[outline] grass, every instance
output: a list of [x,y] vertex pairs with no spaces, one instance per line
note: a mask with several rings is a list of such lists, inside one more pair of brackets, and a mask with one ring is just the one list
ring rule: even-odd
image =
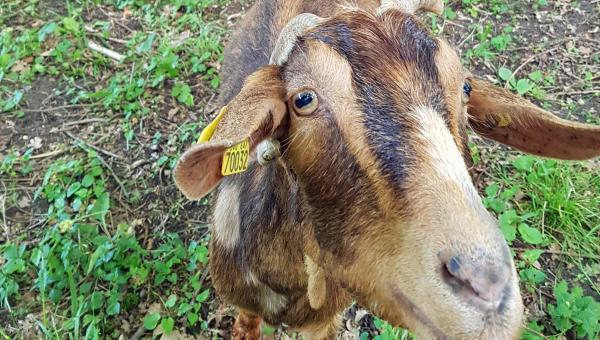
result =
[[[591,297],[584,297],[580,286],[585,286],[597,296],[600,292],[596,275],[600,257],[600,198],[597,194],[600,187],[599,171],[588,169],[582,164],[539,159],[529,156],[518,156],[508,163],[495,167],[491,183],[486,189],[485,205],[498,214],[501,228],[507,240],[518,254],[516,263],[526,295],[535,294],[550,287],[559,307],[551,304],[547,306],[552,325],[539,326],[535,319],[530,327],[545,334],[563,335],[574,329],[576,334],[594,339],[600,334],[600,304]],[[566,279],[575,287],[570,293]],[[534,334],[527,334],[529,339],[536,338]]]
[[[221,79],[218,71],[229,24],[224,18],[236,18],[241,10],[240,2],[217,0],[95,0],[63,1],[6,0],[0,8],[0,133],[7,133],[9,142],[0,141],[0,338],[117,338],[123,336],[200,334],[219,338],[230,325],[231,313],[218,308],[207,271],[207,202],[189,203],[178,193],[169,177],[179,154],[198,137]],[[509,152],[478,140],[471,146],[481,177],[480,183],[486,207],[498,216],[503,233],[514,250],[529,321],[523,339],[597,338],[599,332],[600,260],[600,169],[596,163],[556,162]],[[600,123],[597,112],[581,103],[596,98],[597,68],[583,61],[574,72],[583,76],[574,83],[567,80],[560,60],[543,68],[533,67],[538,57],[557,47],[543,40],[526,50],[514,50],[522,39],[519,16],[528,15],[521,2],[500,0],[464,0],[452,2],[441,18],[427,17],[434,32],[450,37],[463,51],[464,63],[478,75],[488,75],[509,88],[567,116]],[[360,339],[410,339],[414,336],[375,318],[378,335],[363,332]],[[88,48],[91,41],[122,55],[122,62]],[[536,0],[528,4],[549,13],[561,10],[558,3]],[[582,58],[586,46],[576,44],[559,49],[572,58]],[[590,92],[584,97],[569,97],[574,92]],[[558,92],[567,93],[560,101],[550,94]]]
[[[33,235],[23,232],[23,225],[11,220],[3,225],[8,234],[0,246],[0,306],[9,313],[0,315],[2,337],[88,338],[117,337],[125,332],[123,318],[131,313],[142,313],[139,329],[169,334],[182,328],[206,330],[207,302],[211,296],[206,280],[207,247],[205,237],[184,243],[177,233],[165,233],[148,238],[147,233],[149,227],[140,219],[129,220],[120,215],[124,204],[139,205],[153,188],[120,178],[106,159],[109,154],[76,137],[71,145],[61,142],[53,145],[68,156],[43,164],[30,158],[37,148],[27,145],[14,145],[0,163],[0,176],[7,179],[2,196],[5,206],[15,206],[19,201],[42,202],[47,206]],[[59,2],[45,10],[42,1],[12,1],[0,17],[3,23],[12,22],[0,35],[0,106],[6,115],[18,120],[38,119],[36,113],[49,114],[44,110],[30,109],[25,92],[41,78],[54,78],[59,85],[49,89],[52,97],[67,99],[63,106],[90,108],[88,115],[101,121],[108,120],[119,129],[117,139],[131,152],[141,149],[139,125],[172,98],[179,110],[196,109],[190,79],[207,89],[218,88],[220,79],[216,70],[221,59],[224,28],[210,17],[209,11],[224,1],[165,1],[151,5],[141,1],[68,2],[63,9]],[[151,145],[168,144],[178,149],[196,139],[202,121],[183,124],[173,136],[163,136],[159,130],[152,137]],[[177,151],[152,158],[151,173],[140,180],[151,181],[165,168],[172,169]],[[117,64],[107,56],[88,50],[91,41],[107,46],[114,44],[123,51],[124,61]],[[31,198],[23,195],[17,180],[34,172],[42,176]],[[114,19],[113,14],[128,7],[132,21],[141,27],[134,31]],[[30,327],[15,328],[28,315],[32,320]],[[129,38],[124,41],[113,33],[119,26]],[[140,237],[141,228],[146,229],[146,237]],[[176,215],[176,204],[168,208]]]

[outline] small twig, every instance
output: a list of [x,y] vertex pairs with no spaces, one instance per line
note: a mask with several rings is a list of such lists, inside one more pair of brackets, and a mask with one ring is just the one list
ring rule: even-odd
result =
[[544,339],[548,339],[548,337],[541,333],[527,326],[523,326],[526,330],[538,336],[543,338]]
[[205,268],[203,271],[202,275],[199,281],[200,283],[204,283],[204,282],[208,276],[209,275],[209,271],[208,268]]
[[450,20],[446,20],[446,23],[450,25],[459,27],[464,29],[466,28],[465,26],[460,24],[456,22],[454,22]]
[[[6,238],[9,243],[11,241],[10,236],[11,235],[11,231],[7,223],[6,214],[6,207],[5,203],[6,199],[6,195],[0,195],[1,211],[3,219],[3,228],[5,231]],[[3,192],[6,192],[6,187],[4,183],[2,181],[2,185],[4,188]]]
[[470,38],[472,38],[475,33],[477,29],[478,28],[474,28],[467,36],[456,46],[460,49]]
[[43,109],[22,109],[21,111],[25,112],[26,113],[46,113],[55,111],[64,110],[75,108],[90,107],[95,106],[100,104],[96,103],[91,103],[89,104],[80,104],[66,105],[62,106]]
[[40,154],[31,156],[30,159],[41,159],[43,158],[56,156],[62,154],[67,150],[65,149],[58,149],[60,150],[56,150]]
[[90,33],[91,33],[95,36],[102,39],[106,39],[113,42],[125,45],[129,42],[126,40],[115,38],[109,37],[105,37],[99,32],[88,26],[85,26],[85,30]]
[[124,185],[120,179],[113,170],[111,166],[99,155],[97,155],[98,158],[104,166],[108,169],[112,176],[118,184],[122,192],[127,196],[129,196],[129,194]]
[[600,89],[590,89],[592,90],[576,91],[569,91],[554,93],[552,93],[552,95],[557,96],[562,96],[577,95],[596,94],[600,93]]
[[130,171],[132,171],[141,166],[146,164],[150,163],[150,161],[146,159],[140,159],[134,162],[133,162],[129,168]]
[[92,50],[102,54],[115,60],[119,62],[122,62],[125,58],[126,57],[117,52],[101,46],[92,41],[88,41],[88,47]]
[[131,340],[138,340],[145,334],[146,330],[143,324],[141,325],[140,325],[136,331],[132,336],[130,339]]
[[[591,259],[600,260],[600,255],[591,255],[574,253],[570,252],[558,251],[546,249],[536,249],[541,251],[546,254],[561,255],[573,257],[587,258]],[[513,250],[523,252],[531,250],[532,249],[524,248],[512,248]]]
[[133,33],[134,31],[130,28],[124,24],[122,23],[118,20],[111,18],[111,22],[115,23],[128,31],[128,32]]
[[120,156],[108,151],[91,144],[83,140],[78,137],[67,131],[63,132],[69,137],[73,139],[86,145],[91,148],[108,156],[115,158],[119,160],[124,160],[124,158]]
[[88,118],[90,119],[85,119],[77,121],[69,122],[63,124],[63,128],[64,127],[75,125],[80,125],[97,122],[106,122],[106,119],[100,118]]
[[123,183],[120,179],[116,174],[112,168],[105,160],[103,160],[105,159],[98,154],[96,156],[98,159],[103,165],[111,174],[111,175],[115,180],[119,186],[122,192],[127,196],[129,196],[129,194],[125,187]]
[[542,216],[541,220],[542,234],[545,234],[545,215],[547,206],[547,202],[545,200],[542,210]]

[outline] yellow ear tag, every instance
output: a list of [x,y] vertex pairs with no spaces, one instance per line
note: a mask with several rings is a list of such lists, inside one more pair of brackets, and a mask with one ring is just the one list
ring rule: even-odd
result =
[[512,122],[512,120],[509,114],[507,113],[497,113],[496,115],[499,120],[497,123],[497,126],[503,128],[508,127]]
[[207,142],[211,140],[214,133],[218,124],[223,117],[227,112],[227,106],[224,106],[220,111],[220,112],[214,120],[202,131],[200,136],[197,142],[197,144],[199,144]]
[[222,161],[222,175],[227,176],[244,172],[248,169],[250,149],[250,144],[248,139],[246,139],[238,144],[230,148],[226,149]]

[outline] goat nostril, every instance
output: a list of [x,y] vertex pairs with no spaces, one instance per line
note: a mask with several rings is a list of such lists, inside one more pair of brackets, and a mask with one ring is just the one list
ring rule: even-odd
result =
[[449,273],[453,275],[457,275],[458,271],[459,271],[461,266],[460,259],[457,257],[453,257],[447,262],[446,267],[448,269]]
[[[490,308],[489,304],[495,307],[501,302],[504,291],[510,277],[510,269],[503,264],[486,264],[474,263],[462,261],[460,256],[453,256],[443,264],[442,276],[444,280],[452,289],[454,293],[472,303],[476,303],[484,308]],[[480,304],[484,301],[484,305]]]
[[501,280],[500,275],[498,275],[498,273],[494,271],[490,271],[487,276],[487,278],[491,284],[496,284],[500,282]]

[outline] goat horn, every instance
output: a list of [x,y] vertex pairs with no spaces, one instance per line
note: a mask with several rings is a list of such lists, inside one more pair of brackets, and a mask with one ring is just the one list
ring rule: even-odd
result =
[[310,13],[304,13],[298,15],[291,20],[281,32],[277,41],[270,60],[270,64],[275,65],[283,65],[288,59],[299,37],[301,37],[309,30],[317,25],[325,19]]
[[399,9],[407,13],[414,14],[417,10],[422,9],[441,15],[444,8],[444,4],[442,0],[381,0],[381,5],[378,11],[381,13],[389,9],[394,8]]

